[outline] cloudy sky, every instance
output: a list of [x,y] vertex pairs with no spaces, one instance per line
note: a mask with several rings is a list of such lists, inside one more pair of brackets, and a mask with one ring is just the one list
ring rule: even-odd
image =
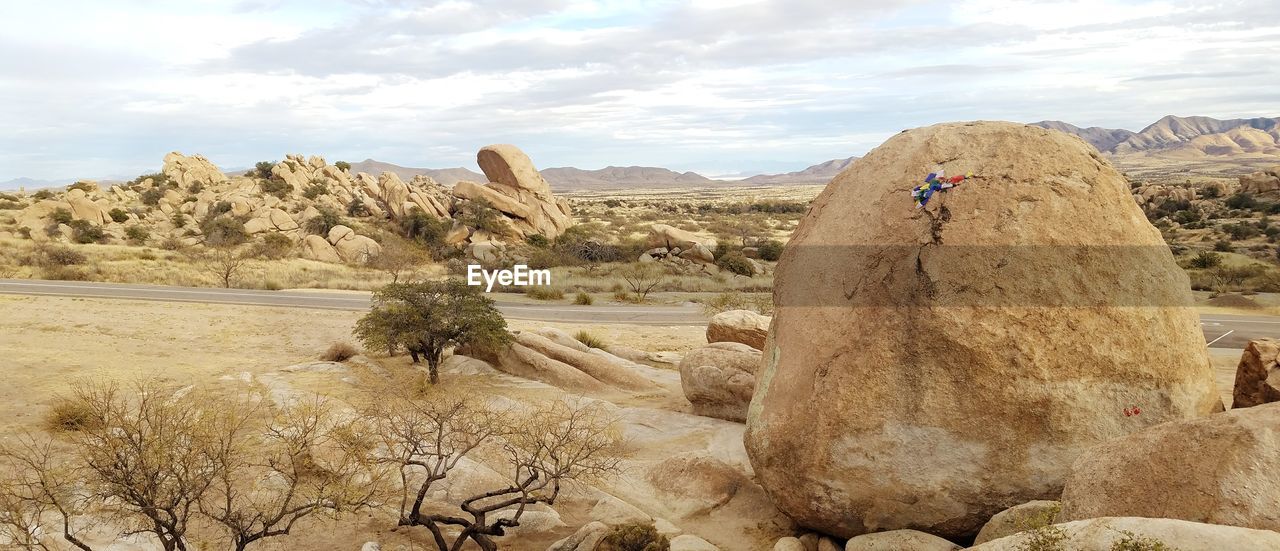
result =
[[1274,0],[1206,1],[1083,0],[1071,2],[860,0],[717,0],[705,2],[578,0],[184,0],[49,0],[3,3],[0,19],[0,181],[21,176],[46,179],[123,176],[157,169],[165,152],[202,153],[224,167],[238,167],[296,152],[352,161],[374,158],[412,167],[474,166],[474,152],[487,143],[516,143],[540,166],[656,165],[711,174],[795,170],[817,162],[863,153],[901,129],[954,119],[1063,120],[1077,124],[1138,129],[1166,114],[1231,117],[1280,115],[1276,57],[1280,50],[1280,3]]

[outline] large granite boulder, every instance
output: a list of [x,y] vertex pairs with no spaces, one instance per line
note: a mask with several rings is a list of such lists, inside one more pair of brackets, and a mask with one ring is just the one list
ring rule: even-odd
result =
[[1247,346],[1238,365],[1234,385],[1232,408],[1250,407],[1272,402],[1280,401],[1280,341],[1268,338],[1251,341]]
[[745,420],[755,386],[757,372],[762,359],[760,351],[742,343],[732,342],[716,342],[685,354],[679,365],[681,385],[686,397],[693,406],[693,411],[699,415],[741,422]]
[[[875,531],[914,529],[956,540],[973,537],[990,516],[1020,502],[1057,498],[1072,461],[1089,447],[1159,423],[1199,417],[1221,409],[1185,273],[1129,195],[1126,180],[1087,143],[1064,133],[1009,122],[939,124],[898,134],[838,175],[815,200],[784,252],[775,272],[775,312],[747,422],[746,445],[759,480],[780,508],[805,527],[844,537]],[[917,208],[911,189],[938,169],[975,176]],[[1125,407],[1142,406],[1141,416],[1124,416]]]
[[716,314],[710,319],[706,332],[706,338],[709,343],[722,342],[735,342],[745,344],[759,350],[763,349],[768,333],[770,318],[749,310],[730,310]]
[[1108,516],[1168,518],[1280,531],[1280,444],[1280,402],[1214,414],[1206,418],[1167,423],[1095,446],[1079,457],[1073,466],[1063,492],[1060,519],[1069,521]]
[[967,551],[1025,551],[1035,549],[1055,549],[1089,551],[1109,551],[1115,549],[1155,550],[1162,549],[1181,551],[1271,550],[1280,549],[1280,533],[1269,531],[1160,518],[1126,518],[1105,517],[1057,524],[1041,532],[1027,531],[970,547]]

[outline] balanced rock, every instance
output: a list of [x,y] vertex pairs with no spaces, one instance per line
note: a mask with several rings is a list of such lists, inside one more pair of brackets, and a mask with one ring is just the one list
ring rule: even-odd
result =
[[[805,527],[843,537],[895,529],[915,529],[956,540],[973,537],[992,515],[1015,504],[1057,497],[1073,460],[1088,447],[1159,423],[1203,416],[1221,409],[1186,274],[1129,195],[1126,180],[1088,144],[1069,134],[1013,123],[983,122],[944,124],[900,133],[857,161],[828,184],[801,221],[775,273],[775,310],[771,335],[748,415],[745,443],[758,479],[779,508]],[[917,209],[910,190],[938,169],[974,176]],[[1121,414],[1134,403],[1146,406],[1137,418]]]
[[714,315],[709,322],[706,334],[708,343],[725,342],[735,342],[745,344],[759,350],[764,348],[771,318],[749,310],[730,310]]
[[201,155],[185,156],[178,152],[171,152],[164,157],[162,172],[183,189],[188,189],[192,184],[213,185],[225,183],[227,178],[213,163]]
[[1250,407],[1272,402],[1280,401],[1280,341],[1268,338],[1251,341],[1247,346],[1238,365],[1234,385],[1232,408]]
[[[1062,494],[1061,520],[1074,520],[1110,516],[1169,518],[1280,531],[1280,459],[1280,402],[1219,413],[1206,418],[1166,423],[1104,443],[1088,450],[1074,463]],[[1149,408],[1143,408],[1140,416],[1146,415]]]
[[483,147],[477,154],[477,163],[487,178],[492,182],[511,187],[525,189],[533,192],[550,193],[550,186],[536,169],[528,156],[516,146],[508,144],[496,144]]
[[762,359],[760,351],[745,344],[734,342],[715,342],[686,354],[679,364],[681,384],[685,395],[692,405],[694,412],[700,415],[740,422],[745,420],[755,386],[756,375]]
[[[1053,549],[1104,551],[1115,549],[1139,549],[1148,550],[1165,549],[1181,551],[1268,550],[1280,549],[1280,533],[1269,531],[1161,518],[1106,517],[1055,524],[1051,529],[1062,538]],[[1021,551],[1044,548],[1035,546],[1035,541],[1045,541],[1045,533],[1037,534],[1031,530],[970,547],[967,551]],[[1121,547],[1116,545],[1128,540],[1129,545]]]

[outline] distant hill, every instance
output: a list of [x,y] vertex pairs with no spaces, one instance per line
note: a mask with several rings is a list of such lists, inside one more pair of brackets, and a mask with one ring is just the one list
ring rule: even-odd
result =
[[854,161],[859,158],[855,156],[844,159],[835,159],[811,166],[800,171],[781,174],[753,176],[740,181],[739,183],[753,185],[818,183],[825,184],[849,166]]
[[384,172],[390,172],[394,173],[403,180],[409,180],[418,175],[427,175],[439,183],[446,186],[452,186],[459,181],[464,180],[479,182],[487,182],[486,178],[481,174],[462,167],[441,169],[418,168],[404,167],[385,162],[368,159],[355,163],[351,163],[351,173],[365,172],[375,176]]
[[1258,156],[1280,156],[1280,118],[1258,118],[1222,120],[1201,116],[1181,117],[1168,115],[1137,132],[1122,129],[1082,128],[1060,121],[1040,121],[1032,125],[1066,132],[1079,136],[1092,144],[1102,152],[1114,155],[1139,155],[1186,159],[1195,159],[1207,157]]
[[628,167],[618,167],[610,166],[602,169],[590,170],[567,167],[550,168],[539,171],[554,189],[578,190],[587,189],[631,188],[703,187],[724,184],[724,180],[714,180],[693,172],[676,172],[665,168],[632,166]]

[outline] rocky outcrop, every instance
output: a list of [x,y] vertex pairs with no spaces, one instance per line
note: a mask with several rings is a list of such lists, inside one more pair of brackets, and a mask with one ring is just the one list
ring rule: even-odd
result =
[[193,184],[208,185],[219,185],[227,182],[227,178],[212,162],[200,155],[186,156],[178,152],[171,152],[164,157],[162,172],[172,181],[177,183],[180,188],[189,189]]
[[[1055,549],[1088,550],[1133,549],[1161,549],[1152,542],[1162,543],[1167,549],[1182,551],[1263,550],[1280,549],[1280,533],[1276,532],[1161,518],[1096,518],[1053,525],[1053,530],[1062,536]],[[1023,532],[971,547],[968,551],[1023,551],[1034,548],[1032,542],[1038,538],[1042,541],[1046,539],[1044,533]],[[1130,547],[1114,547],[1126,539],[1131,542]],[[1146,546],[1138,547],[1137,542],[1145,542]]]
[[650,228],[647,240],[648,246],[656,248],[661,247],[669,250],[678,249],[682,252],[692,250],[696,245],[708,251],[714,251],[718,244],[717,240],[712,237],[703,237],[688,231],[677,228],[664,224],[653,224]]
[[367,263],[381,254],[381,246],[375,241],[369,237],[357,235],[354,231],[344,225],[337,225],[330,229],[328,236],[328,241],[342,260],[349,263]]
[[82,189],[72,189],[65,195],[65,200],[75,220],[84,220],[94,225],[101,225],[111,223],[112,219],[108,213],[108,209],[90,199]]
[[725,342],[735,342],[745,344],[759,350],[763,349],[768,333],[770,318],[749,310],[730,310],[716,314],[710,319],[706,333],[708,343]]
[[844,547],[844,551],[955,551],[961,549],[960,546],[942,538],[927,533],[906,529],[873,533],[857,536],[849,540]]
[[761,362],[761,351],[739,342],[716,342],[686,354],[679,365],[681,383],[685,396],[693,406],[694,412],[700,415],[740,422],[744,422],[755,386],[756,374]]
[[1015,506],[1001,512],[992,517],[982,528],[974,541],[975,545],[1005,537],[1021,532],[1038,528],[1056,523],[1061,507],[1060,501],[1037,500]]
[[1242,408],[1280,401],[1280,340],[1265,338],[1251,341],[1247,346],[1238,365],[1234,385],[1232,408]]
[[[1186,278],[1161,238],[1129,196],[1126,180],[1082,140],[1062,133],[1011,123],[942,124],[900,133],[859,160],[826,187],[803,218],[776,268],[774,323],[747,420],[746,445],[759,481],[780,508],[805,527],[844,537],[892,529],[916,529],[951,539],[972,538],[991,516],[1015,504],[1057,497],[1074,459],[1092,446],[1160,423],[1202,416],[1221,409]],[[916,209],[909,189],[940,167],[948,174],[974,173],[974,177]],[[1121,411],[1138,403],[1143,415],[1127,418]]]
[[[1280,471],[1280,402],[1214,414],[1206,418],[1167,423],[1103,443],[1082,454],[1074,464],[1063,490],[1061,520],[1076,520],[1108,516],[1168,518],[1280,531],[1280,481],[1274,474]],[[1144,407],[1140,417],[1150,410]]]
[[1243,193],[1259,194],[1280,191],[1280,165],[1268,169],[1239,177],[1239,186],[1238,190]]
[[343,262],[336,250],[327,240],[317,235],[308,235],[302,240],[301,253],[301,257],[322,262],[337,263]]
[[516,342],[528,347],[552,359],[569,365],[585,373],[598,381],[618,388],[636,390],[652,388],[653,384],[647,379],[603,357],[555,342],[549,338],[535,333],[521,332],[516,338]]

